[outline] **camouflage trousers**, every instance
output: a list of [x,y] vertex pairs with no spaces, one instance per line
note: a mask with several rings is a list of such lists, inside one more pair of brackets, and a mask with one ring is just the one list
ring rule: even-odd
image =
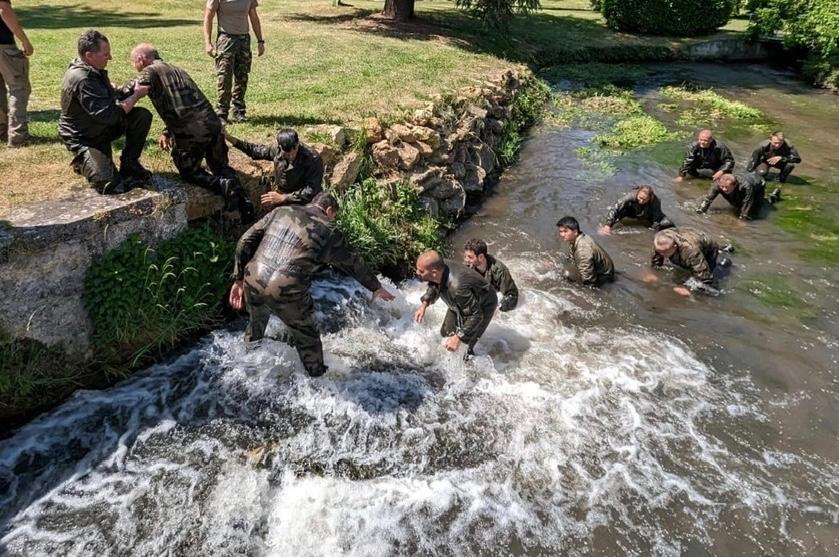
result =
[[296,350],[308,374],[313,377],[323,375],[327,369],[324,363],[321,338],[314,320],[314,304],[307,287],[299,284],[286,285],[279,287],[272,283],[273,279],[263,286],[263,281],[250,274],[246,274],[244,282],[245,300],[249,315],[249,321],[245,334],[245,340],[249,342],[262,339],[271,314],[277,315],[288,329],[288,341]]
[[[231,202],[238,200],[239,191],[241,187],[235,172],[229,165],[228,149],[220,128],[198,137],[191,135],[175,134],[173,147],[171,153],[173,161],[181,177],[185,181],[196,185],[223,196],[231,209]],[[201,165],[205,159],[209,172]]]
[[216,43],[216,54],[215,61],[217,80],[218,101],[217,112],[222,118],[227,118],[232,100],[234,114],[244,116],[246,111],[245,96],[252,63],[252,54],[250,44],[250,35],[231,35],[219,33]]
[[[496,306],[483,308],[483,318],[477,329],[471,335],[464,338],[463,342],[467,344],[468,348],[467,353],[472,355],[475,345],[486,330],[492,319],[496,310]],[[454,310],[449,309],[446,314],[440,332],[441,336],[446,337],[453,336],[462,325],[461,318]]]
[[28,119],[27,106],[31,91],[29,76],[29,61],[22,51],[13,45],[0,45],[0,140],[7,141],[10,146],[17,146],[26,142],[29,136],[28,131]]

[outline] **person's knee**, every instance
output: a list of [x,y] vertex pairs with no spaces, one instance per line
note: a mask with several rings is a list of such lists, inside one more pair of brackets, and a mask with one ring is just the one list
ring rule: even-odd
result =
[[132,120],[133,124],[139,128],[149,129],[153,118],[152,113],[148,109],[141,107],[136,107],[131,110]]

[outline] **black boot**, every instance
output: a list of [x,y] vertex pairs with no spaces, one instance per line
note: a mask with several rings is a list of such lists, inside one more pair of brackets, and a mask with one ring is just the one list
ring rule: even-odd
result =
[[776,188],[768,197],[768,199],[769,203],[774,205],[776,203],[781,200],[781,190],[780,188]]

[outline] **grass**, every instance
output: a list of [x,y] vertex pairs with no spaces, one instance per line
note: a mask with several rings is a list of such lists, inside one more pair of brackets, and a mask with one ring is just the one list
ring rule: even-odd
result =
[[[599,13],[591,11],[587,0],[545,0],[541,11],[514,21],[509,34],[487,33],[478,22],[457,11],[451,2],[425,1],[416,3],[418,22],[397,25],[374,17],[382,8],[381,0],[353,0],[353,7],[335,7],[330,0],[291,0],[280,3],[265,3],[259,8],[267,45],[266,55],[255,59],[248,94],[250,122],[233,126],[235,135],[256,140],[268,140],[279,126],[302,126],[319,123],[355,123],[372,114],[393,119],[432,100],[437,94],[453,92],[517,62],[540,68],[562,61],[589,61],[601,56],[607,61],[634,56],[639,59],[702,40],[635,36],[607,30]],[[152,0],[136,4],[105,0],[92,5],[72,0],[34,0],[14,6],[37,50],[31,61],[32,98],[30,103],[31,129],[36,143],[26,149],[10,150],[0,146],[0,215],[27,201],[59,197],[85,185],[69,168],[70,157],[57,138],[58,86],[69,61],[73,58],[77,37],[85,28],[96,27],[110,37],[114,59],[109,66],[111,79],[120,82],[130,79],[134,72],[127,62],[128,51],[138,42],[152,40],[166,59],[185,68],[214,102],[215,92],[212,60],[203,53],[201,25],[202,3],[177,0]],[[154,141],[163,126],[156,117],[143,161],[154,172],[175,176],[169,156],[158,149]],[[742,22],[736,19],[716,36],[729,36],[741,32]]]
[[802,259],[816,263],[834,265],[839,263],[839,222],[835,217],[835,204],[825,200],[834,200],[839,192],[839,184],[817,185],[808,180],[806,185],[798,185],[784,188],[784,202],[780,204],[775,222],[783,229],[808,242],[808,247],[798,253]]
[[725,98],[712,89],[696,90],[682,86],[667,86],[661,89],[661,93],[664,97],[674,100],[684,101],[696,104],[698,107],[690,109],[681,115],[687,125],[694,125],[709,119],[713,121],[722,119],[723,117],[747,120],[756,120],[763,116],[761,111],[742,102]]

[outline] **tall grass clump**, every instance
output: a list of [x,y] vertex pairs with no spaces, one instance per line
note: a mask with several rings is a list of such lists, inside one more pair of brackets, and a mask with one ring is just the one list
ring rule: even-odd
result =
[[545,82],[538,79],[533,79],[528,84],[514,100],[511,107],[511,113],[504,123],[496,149],[496,154],[503,167],[508,166],[517,160],[519,151],[524,139],[524,132],[538,122],[543,116],[546,104],[551,95],[550,88]]
[[381,184],[369,177],[340,196],[339,227],[353,247],[370,266],[376,269],[390,268],[404,269],[406,265],[411,265],[418,254],[428,249],[442,249],[442,241],[438,233],[439,225],[437,220],[425,213],[417,193],[409,183]]

